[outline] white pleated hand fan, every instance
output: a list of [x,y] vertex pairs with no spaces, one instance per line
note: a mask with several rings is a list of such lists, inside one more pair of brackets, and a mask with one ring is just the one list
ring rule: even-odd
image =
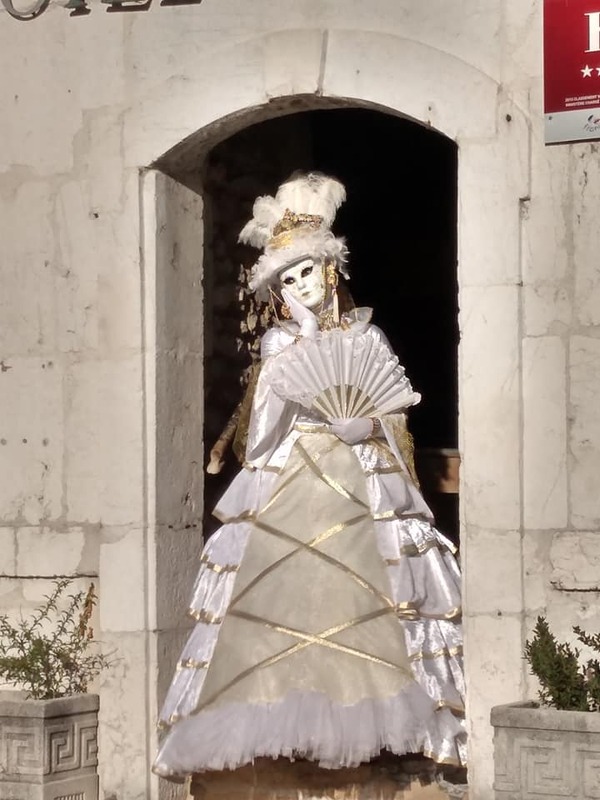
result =
[[276,356],[271,365],[271,385],[276,393],[319,413],[327,420],[342,418],[371,417],[396,412],[418,403],[421,396],[413,390],[403,368],[388,346],[368,334],[336,329],[320,333],[315,339],[303,339]]

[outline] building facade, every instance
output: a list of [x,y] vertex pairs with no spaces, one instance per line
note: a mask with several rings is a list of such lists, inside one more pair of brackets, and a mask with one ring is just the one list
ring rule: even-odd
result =
[[[596,143],[544,147],[541,0],[465,0],[461,3],[378,0],[214,1],[179,6],[152,2],[131,8],[90,2],[87,12],[51,3],[35,20],[18,20],[2,9],[0,166],[2,306],[0,370],[2,502],[0,536],[0,604],[10,610],[33,605],[57,574],[97,580],[99,593],[98,638],[117,654],[116,666],[102,678],[100,754],[103,798],[114,800],[176,797],[178,790],[150,775],[157,712],[186,631],[185,608],[198,564],[203,524],[205,395],[227,379],[223,328],[221,269],[235,277],[235,255],[222,240],[237,235],[238,214],[228,220],[216,198],[235,170],[235,189],[246,199],[304,162],[319,167],[314,136],[304,129],[313,114],[338,114],[333,150],[354,135],[350,159],[382,149],[402,165],[415,161],[414,130],[423,135],[417,150],[428,184],[418,197],[445,195],[455,227],[449,248],[458,312],[458,447],[461,455],[460,532],[464,586],[471,798],[491,800],[493,779],[490,707],[536,693],[521,653],[537,613],[546,613],[559,636],[579,622],[598,631],[600,614],[594,604],[600,555],[597,489],[600,435],[597,401],[600,390],[599,158]],[[419,171],[391,187],[378,161],[387,205],[414,193]],[[436,175],[427,171],[429,143],[446,142],[454,165]],[[394,270],[419,276],[418,246],[401,260],[390,244],[388,255]],[[378,116],[379,130],[357,139],[357,112]],[[206,386],[204,369],[211,357],[217,363]],[[328,124],[321,125],[318,144],[327,140]],[[438,213],[423,204],[423,216]]]

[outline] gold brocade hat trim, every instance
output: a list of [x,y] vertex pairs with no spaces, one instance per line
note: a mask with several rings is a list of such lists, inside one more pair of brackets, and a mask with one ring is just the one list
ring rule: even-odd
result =
[[269,242],[269,246],[274,246],[270,243],[281,234],[287,231],[291,231],[301,227],[305,227],[313,230],[317,230],[323,226],[324,219],[322,215],[303,213],[297,213],[292,211],[287,207],[283,216],[273,229],[271,240]]
[[301,228],[295,228],[297,229],[283,231],[270,239],[267,246],[270,250],[280,250],[289,247],[304,234],[305,229]]

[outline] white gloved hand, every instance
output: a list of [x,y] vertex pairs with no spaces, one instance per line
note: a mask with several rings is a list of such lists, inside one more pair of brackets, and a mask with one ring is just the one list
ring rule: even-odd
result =
[[359,417],[347,419],[335,419],[331,420],[331,431],[341,440],[350,445],[356,444],[372,436],[373,432],[373,422],[371,418],[364,418]]
[[285,303],[290,309],[293,319],[300,325],[300,335],[309,338],[314,338],[318,330],[318,322],[317,318],[313,312],[302,304],[285,289],[282,289],[282,297]]

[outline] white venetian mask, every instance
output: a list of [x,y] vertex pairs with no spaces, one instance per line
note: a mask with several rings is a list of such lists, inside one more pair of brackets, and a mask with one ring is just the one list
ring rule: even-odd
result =
[[326,286],[323,267],[311,258],[307,258],[282,270],[279,275],[281,287],[286,289],[292,296],[308,309],[314,309],[324,301],[326,292]]

